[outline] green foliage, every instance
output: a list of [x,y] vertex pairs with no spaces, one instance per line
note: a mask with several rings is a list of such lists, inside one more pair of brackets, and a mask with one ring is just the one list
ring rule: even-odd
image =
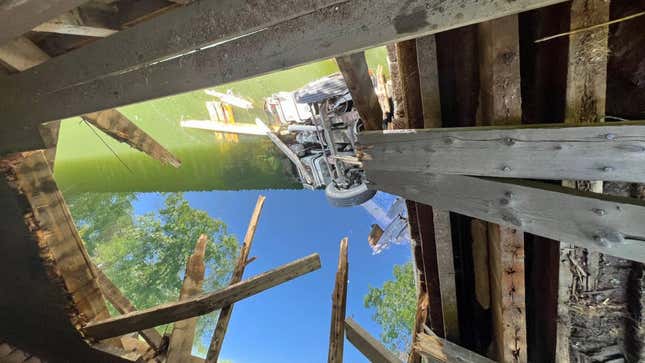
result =
[[[92,247],[91,255],[97,264],[139,310],[178,299],[188,257],[192,254],[196,242],[201,234],[206,234],[211,242],[207,244],[205,259],[206,270],[203,291],[212,291],[227,285],[239,248],[237,239],[228,233],[225,223],[211,217],[204,211],[193,209],[181,193],[166,193],[163,207],[158,210],[138,217],[133,216],[132,202],[135,198],[133,194],[85,195],[72,198],[70,208],[88,245]],[[202,334],[207,333],[206,327],[213,328],[215,317],[211,314],[199,321],[195,341],[199,346]]]
[[364,307],[376,309],[372,317],[382,328],[381,339],[391,350],[401,352],[407,351],[411,342],[412,332],[414,325],[416,310],[416,291],[414,281],[413,266],[412,261],[402,265],[395,265],[393,269],[393,279],[385,282],[381,288],[370,287],[367,294],[364,298]]

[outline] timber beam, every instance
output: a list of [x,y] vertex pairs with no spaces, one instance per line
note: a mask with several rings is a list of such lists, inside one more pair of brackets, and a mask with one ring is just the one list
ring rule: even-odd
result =
[[332,295],[332,312],[329,344],[328,357],[328,363],[343,363],[345,317],[347,296],[348,272],[348,238],[344,237],[340,243],[338,265],[337,269],[334,289]]
[[100,340],[150,328],[161,325],[206,314],[263,291],[318,269],[321,265],[318,254],[313,254],[308,256],[228,287],[211,293],[204,294],[182,301],[164,304],[151,308],[88,324],[83,329],[85,336],[93,339]]
[[372,362],[385,363],[404,363],[380,343],[377,339],[372,336],[352,319],[348,317],[345,321],[345,328],[347,339],[367,358]]
[[[34,128],[41,122],[68,117],[222,84],[353,52],[394,41],[442,31],[557,3],[564,0],[520,0],[512,2],[482,2],[468,0],[446,3],[439,1],[412,0],[403,4],[397,0],[369,0],[331,1],[323,2],[266,1],[272,17],[254,7],[251,11],[244,7],[247,2],[228,2],[198,1],[126,30],[50,61],[31,71],[0,79],[0,105],[5,121],[0,128],[0,143],[6,151],[39,147],[42,142],[34,137]],[[230,19],[235,23],[213,30],[211,19]],[[215,46],[203,48],[225,40],[232,40]],[[248,14],[254,22],[240,14]]]
[[364,52],[341,56],[336,58],[337,64],[350,91],[353,102],[361,118],[365,123],[365,130],[381,130],[383,125],[383,114],[369,71]]
[[414,345],[413,350],[421,355],[434,361],[443,362],[459,362],[482,363],[493,363],[494,361],[466,349],[449,341],[432,334],[418,333],[416,341]]

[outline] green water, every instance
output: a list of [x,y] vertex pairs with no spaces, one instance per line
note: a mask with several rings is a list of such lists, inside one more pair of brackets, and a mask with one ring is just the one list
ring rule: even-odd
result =
[[[126,145],[119,143],[98,131],[99,136],[78,117],[62,121],[55,166],[55,175],[60,188],[67,194],[85,191],[125,191],[140,192],[163,191],[262,189],[289,189],[302,187],[295,178],[288,160],[265,137],[241,136],[238,144],[216,140],[212,132],[180,128],[180,120],[209,120],[204,102],[214,99],[201,90],[119,108],[122,113],[157,140],[182,161],[182,166],[177,169],[163,165]],[[253,102],[255,109],[248,110],[234,109],[236,122],[253,123],[256,117],[267,119],[263,109],[263,99],[278,91],[290,91],[298,88],[313,80],[338,71],[336,64],[332,59],[213,88],[223,93],[229,89]],[[387,71],[385,48],[376,48],[365,52],[371,70],[379,64]],[[118,159],[110,149],[117,153]]]

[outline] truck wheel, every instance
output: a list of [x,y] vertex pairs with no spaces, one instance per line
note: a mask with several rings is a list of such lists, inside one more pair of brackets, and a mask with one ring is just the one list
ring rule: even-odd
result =
[[376,190],[372,190],[368,189],[366,184],[362,183],[358,185],[355,185],[347,189],[341,189],[336,186],[335,183],[331,182],[327,186],[325,190],[325,194],[330,204],[335,207],[348,207],[357,206],[371,199],[376,194]]

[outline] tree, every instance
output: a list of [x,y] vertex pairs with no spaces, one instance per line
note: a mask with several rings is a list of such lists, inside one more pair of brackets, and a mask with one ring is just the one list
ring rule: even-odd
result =
[[381,288],[370,287],[364,299],[364,307],[376,309],[372,317],[382,328],[381,339],[392,351],[404,352],[408,350],[412,340],[412,332],[414,325],[416,310],[416,291],[414,282],[413,265],[411,261],[401,265],[395,265],[393,269],[393,279],[385,282]]

